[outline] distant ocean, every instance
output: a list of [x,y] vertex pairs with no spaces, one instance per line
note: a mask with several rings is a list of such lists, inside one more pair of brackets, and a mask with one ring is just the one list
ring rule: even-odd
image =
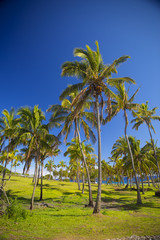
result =
[[[107,184],[108,180],[109,180],[109,178],[106,180],[102,180],[102,184]],[[126,186],[127,182],[127,177],[124,177],[124,183]],[[116,184],[119,182],[113,181],[111,182],[108,183],[109,184]],[[135,178],[132,178],[131,182],[132,180],[132,184],[135,184]],[[148,182],[147,178],[144,178],[143,181],[148,183]],[[140,182],[141,182],[141,178],[139,177],[137,177]],[[151,177],[155,179],[156,177],[157,176],[153,176]],[[98,181],[98,179],[96,179],[95,183],[99,182]],[[119,183],[119,184],[123,184],[123,181],[122,181],[120,182]],[[70,180],[70,182],[73,182],[73,180]],[[82,183],[82,180],[80,180],[80,183]],[[130,178],[129,180],[129,185],[130,183]],[[149,179],[150,180],[151,180],[150,176]]]

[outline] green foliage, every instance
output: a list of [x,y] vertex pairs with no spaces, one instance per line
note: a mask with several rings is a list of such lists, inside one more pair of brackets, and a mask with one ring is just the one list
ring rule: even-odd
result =
[[[114,185],[107,185],[102,184],[102,201],[103,207],[102,214],[92,214],[93,210],[92,208],[83,207],[88,203],[87,183],[85,186],[85,190],[84,194],[77,190],[77,183],[44,180],[44,197],[43,201],[49,205],[49,207],[41,207],[38,201],[32,213],[28,215],[27,219],[14,223],[12,219],[0,217],[0,239],[15,239],[20,240],[37,239],[37,238],[46,240],[65,239],[74,239],[85,240],[96,239],[101,240],[105,239],[120,238],[133,235],[143,236],[160,235],[159,221],[160,209],[160,198],[154,196],[154,190],[147,190],[147,184],[145,188],[146,190],[143,199],[143,205],[140,207],[136,205],[136,191],[132,191],[129,189],[124,191],[124,186],[119,186],[118,188]],[[7,183],[6,190],[10,190],[10,196],[17,197],[19,202],[29,209],[30,201],[30,197],[33,187],[31,178],[17,177],[13,176],[9,182]],[[94,201],[95,201],[97,185],[92,183]],[[39,200],[39,187],[36,188],[35,199]]]
[[[6,168],[6,173],[8,173],[9,175],[10,172],[11,171]],[[0,174],[2,171],[3,167],[0,165]]]
[[5,212],[5,216],[10,219],[12,219],[16,221],[20,220],[21,219],[26,219],[26,218],[28,214],[27,210],[23,208],[21,204],[19,203],[18,203],[17,199],[14,199],[9,206],[8,205]]

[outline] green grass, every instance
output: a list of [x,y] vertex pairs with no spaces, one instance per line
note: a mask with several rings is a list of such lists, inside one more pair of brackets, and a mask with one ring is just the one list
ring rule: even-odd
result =
[[[85,240],[94,239],[98,240],[135,235],[160,235],[160,198],[154,197],[155,193],[153,190],[147,191],[142,196],[143,205],[140,207],[136,205],[136,192],[130,190],[124,191],[122,186],[117,191],[117,187],[102,185],[102,209],[101,214],[96,215],[92,215],[93,209],[84,207],[88,202],[88,198],[87,185],[85,188],[85,194],[81,194],[81,191],[77,191],[77,183],[61,182],[44,180],[44,202],[49,204],[49,208],[40,207],[38,201],[40,192],[37,186],[35,197],[35,206],[33,211],[29,211],[28,218],[17,221],[3,217],[0,217],[0,239],[51,239],[60,240],[69,239],[73,240],[80,239]],[[29,209],[31,195],[33,187],[31,178],[13,177],[7,184],[6,189],[10,197],[17,197],[18,201],[23,204],[25,208]],[[94,201],[96,198],[96,193],[97,185],[92,184]]]

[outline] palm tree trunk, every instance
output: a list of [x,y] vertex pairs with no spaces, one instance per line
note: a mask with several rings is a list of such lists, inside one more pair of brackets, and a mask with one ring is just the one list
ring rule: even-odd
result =
[[127,183],[126,188],[128,188],[129,184],[129,175],[127,170]]
[[152,182],[152,186],[155,187],[155,182],[152,176],[152,172],[148,173],[150,174],[150,177]]
[[[3,187],[5,179],[6,171],[7,164],[8,160],[6,158],[5,165],[3,171],[2,183],[2,187]],[[8,157],[8,154],[7,155]]]
[[92,194],[91,185],[90,176],[86,160],[82,147],[82,145],[79,131],[77,125],[76,126],[76,130],[78,138],[78,140],[82,156],[82,159],[84,163],[87,175],[88,186],[89,192],[89,202],[88,206],[89,206],[93,207],[93,203]]
[[124,175],[122,173],[121,177],[122,183],[124,187]]
[[2,185],[0,188],[4,195],[7,201],[8,205],[10,204],[9,200],[4,188],[3,187]]
[[32,183],[36,182],[35,181],[35,172],[34,170],[33,180],[32,178]]
[[150,183],[148,174],[146,175],[148,183],[148,187],[150,187]]
[[130,175],[130,189],[132,186],[132,172]]
[[139,185],[137,180],[136,171],[135,169],[133,156],[130,145],[129,140],[127,134],[128,116],[127,118],[127,115],[126,110],[124,110],[125,122],[125,136],[127,143],[131,159],[132,163],[133,173],[134,173],[135,179],[137,190],[137,204],[140,205],[142,204],[142,202],[141,198]]
[[10,172],[9,176],[9,180],[10,180],[12,172],[13,164],[13,159],[11,162]]
[[[143,176],[141,166],[140,168],[140,174],[142,186],[142,192],[144,195],[144,189]],[[140,162],[140,164],[141,164],[141,163]]]
[[40,165],[39,163],[38,171],[37,184],[38,185],[39,184],[40,174]]
[[154,158],[155,156],[158,171],[157,178],[158,186],[158,190],[160,190],[160,184],[159,186],[160,176],[160,170],[158,161],[156,151],[154,142],[152,136],[149,125],[147,124],[150,136],[153,148],[154,154]]
[[44,200],[43,199],[43,170],[44,164],[42,160],[41,165],[41,188],[40,197],[40,201]]
[[76,160],[77,166],[77,178],[78,190],[81,190],[80,186],[79,173],[79,165],[78,167],[79,163],[78,165],[78,159]]
[[85,179],[84,166],[84,161],[82,161],[82,166],[83,170],[82,175],[82,194],[84,194],[84,191]]
[[1,174],[3,178],[3,176],[4,164],[3,162],[2,165],[2,169]]
[[101,209],[101,189],[102,179],[102,175],[101,158],[101,135],[100,122],[99,105],[98,99],[98,95],[95,96],[96,104],[97,119],[97,123],[98,137],[98,187],[96,203],[93,213],[99,213]]
[[39,155],[39,153],[37,153],[37,158],[35,162],[35,173],[34,186],[31,200],[30,210],[34,209],[33,208],[34,201],[35,191],[37,185],[37,181],[38,169]]

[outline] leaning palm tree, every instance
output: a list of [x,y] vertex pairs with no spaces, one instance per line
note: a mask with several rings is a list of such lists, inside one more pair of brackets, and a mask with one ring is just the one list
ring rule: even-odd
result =
[[131,122],[132,123],[134,123],[133,128],[137,130],[139,129],[139,128],[143,123],[146,124],[148,129],[152,145],[155,159],[156,159],[156,161],[158,172],[157,176],[158,184],[158,188],[160,189],[159,183],[160,179],[160,172],[159,163],[157,157],[156,150],[154,142],[151,131],[152,129],[155,134],[155,130],[153,126],[151,121],[154,120],[159,120],[160,122],[160,116],[156,116],[155,113],[157,108],[156,107],[150,110],[149,111],[148,104],[148,100],[145,105],[143,102],[139,107],[137,111],[133,113],[134,118],[135,117]]
[[82,58],[82,61],[66,62],[62,65],[62,76],[69,76],[76,77],[83,81],[79,83],[67,88],[60,96],[61,101],[63,99],[76,89],[80,90],[80,92],[74,101],[72,105],[76,106],[74,114],[75,115],[77,114],[89,97],[93,97],[95,99],[96,113],[97,122],[98,140],[98,189],[96,203],[93,213],[99,213],[101,208],[101,182],[102,178],[101,161],[101,136],[100,131],[101,133],[100,127],[101,123],[100,118],[100,108],[102,112],[104,104],[104,100],[103,99],[104,95],[107,95],[108,111],[109,116],[111,112],[110,103],[110,91],[108,87],[110,85],[114,86],[115,82],[121,82],[125,81],[134,83],[134,81],[128,77],[122,78],[111,78],[111,73],[117,73],[116,67],[121,63],[125,62],[130,56],[123,56],[116,60],[110,65],[105,65],[103,62],[102,57],[99,51],[99,46],[96,40],[96,44],[97,48],[94,52],[87,44],[86,49],[78,48],[74,49],[74,56]]
[[91,185],[90,177],[86,160],[82,145],[80,134],[80,128],[82,128],[88,141],[90,138],[94,143],[96,139],[91,127],[89,126],[87,122],[91,122],[94,127],[96,124],[96,119],[93,113],[85,110],[90,108],[91,101],[86,101],[82,108],[77,112],[75,114],[75,110],[74,101],[78,95],[78,91],[74,90],[74,92],[70,93],[68,97],[62,101],[61,105],[52,105],[48,110],[48,111],[52,111],[52,115],[50,119],[49,126],[52,127],[59,121],[59,125],[64,124],[62,129],[59,135],[65,134],[65,140],[67,139],[68,135],[72,128],[74,128],[74,137],[78,139],[78,144],[79,142],[80,149],[87,174],[88,185],[89,193],[89,203],[88,205],[93,207],[93,203]]
[[[139,90],[139,89],[133,94],[131,98],[129,98],[128,93],[128,91],[126,91],[124,83],[122,84],[117,84],[116,88],[117,92],[118,93],[114,94],[112,92],[112,97],[115,98],[115,101],[112,101],[112,107],[113,111],[112,113],[112,117],[116,115],[120,110],[123,110],[124,114],[125,122],[125,131],[124,129],[125,137],[126,139],[129,152],[131,158],[133,171],[135,178],[137,190],[137,204],[142,204],[142,202],[140,192],[139,184],[137,180],[137,176],[135,166],[132,150],[130,144],[127,133],[128,119],[127,110],[132,111],[132,112],[137,109],[138,105],[139,104],[133,103],[135,96]],[[107,121],[109,120],[107,117],[105,121]]]

